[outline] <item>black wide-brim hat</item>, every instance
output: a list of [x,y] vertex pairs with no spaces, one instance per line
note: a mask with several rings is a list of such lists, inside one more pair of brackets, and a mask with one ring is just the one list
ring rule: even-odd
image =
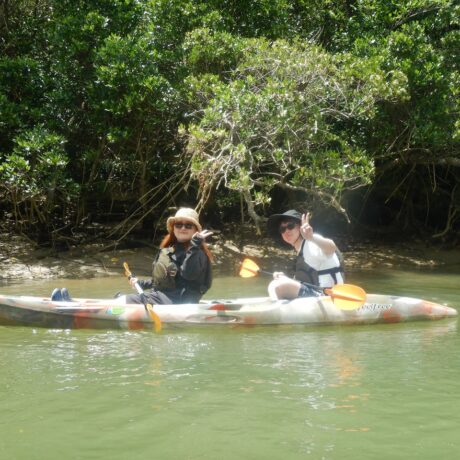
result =
[[295,210],[289,210],[281,214],[274,214],[269,217],[267,223],[267,231],[269,235],[273,237],[279,241],[282,240],[279,231],[280,222],[288,220],[293,220],[298,221],[299,225],[301,222],[301,217],[302,217],[301,213]]

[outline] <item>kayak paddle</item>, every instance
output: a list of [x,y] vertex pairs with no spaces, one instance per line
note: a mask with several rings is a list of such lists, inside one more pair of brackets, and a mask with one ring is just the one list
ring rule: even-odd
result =
[[[151,319],[154,324],[154,328],[155,332],[160,332],[162,327],[162,323],[160,318],[157,313],[155,313],[151,304],[147,302],[147,300],[143,290],[137,281],[134,286],[140,296],[146,310]],[[123,266],[125,270],[125,275],[130,279],[133,277],[127,262],[123,262]]]
[[246,258],[242,261],[241,266],[241,268],[239,274],[240,277],[244,278],[248,278],[253,277],[261,273],[269,275],[273,275],[273,273],[271,272],[261,270],[257,264],[252,260],[248,258]]
[[[335,306],[342,310],[352,310],[360,308],[365,303],[366,293],[361,287],[349,284],[339,284],[335,285],[331,288],[324,288],[311,284],[301,282],[304,284],[320,292],[330,296]],[[274,273],[261,270],[253,260],[246,258],[242,262],[239,274],[240,277],[247,278],[256,276],[260,273],[271,275]]]

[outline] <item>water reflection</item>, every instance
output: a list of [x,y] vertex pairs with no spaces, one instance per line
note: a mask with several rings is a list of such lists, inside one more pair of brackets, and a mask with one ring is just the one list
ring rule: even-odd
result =
[[358,364],[356,356],[352,356],[346,355],[342,352],[338,352],[335,356],[333,354],[331,357],[333,366],[336,372],[337,383],[330,383],[330,387],[336,387],[345,385],[350,386],[360,386],[360,376],[362,372],[362,366]]

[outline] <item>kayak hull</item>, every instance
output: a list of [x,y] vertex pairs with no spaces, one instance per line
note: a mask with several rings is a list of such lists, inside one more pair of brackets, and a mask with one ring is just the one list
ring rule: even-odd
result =
[[[450,307],[424,300],[406,297],[372,294],[368,294],[364,305],[358,309],[345,311],[336,307],[330,297],[319,297],[301,298],[290,301],[282,300],[272,301],[266,297],[216,301],[203,301],[198,304],[164,305],[155,305],[153,308],[162,321],[163,328],[196,325],[278,325],[286,324],[325,325],[339,324],[348,325],[403,322],[407,321],[436,320],[457,317],[457,310]],[[152,320],[142,304],[120,305],[112,299],[76,299],[71,302],[52,301],[48,298],[25,296],[0,296],[0,325],[16,325],[62,329],[125,329],[129,330],[144,329],[152,330]]]

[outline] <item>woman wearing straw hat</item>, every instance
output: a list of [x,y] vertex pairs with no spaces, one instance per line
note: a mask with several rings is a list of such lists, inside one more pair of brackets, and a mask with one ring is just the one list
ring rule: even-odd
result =
[[167,226],[168,233],[160,244],[160,250],[153,264],[152,280],[139,280],[135,278],[130,278],[130,283],[133,287],[137,282],[142,289],[148,289],[143,300],[139,294],[127,294],[124,299],[118,298],[116,303],[136,303],[167,304],[198,303],[204,293],[210,288],[212,281],[211,262],[213,258],[204,240],[213,234],[208,230],[203,230],[196,211],[190,208],[180,208],[173,217],[168,217]]
[[274,279],[268,287],[270,297],[276,299],[290,299],[318,295],[318,291],[312,288],[308,284],[316,285],[323,288],[329,288],[336,284],[344,284],[344,275],[341,256],[333,240],[326,238],[314,232],[310,222],[310,213],[302,214],[295,210],[290,210],[283,213],[270,216],[267,223],[268,232],[278,241],[295,249],[297,254],[294,279],[287,277],[283,272],[277,272],[273,274]]

